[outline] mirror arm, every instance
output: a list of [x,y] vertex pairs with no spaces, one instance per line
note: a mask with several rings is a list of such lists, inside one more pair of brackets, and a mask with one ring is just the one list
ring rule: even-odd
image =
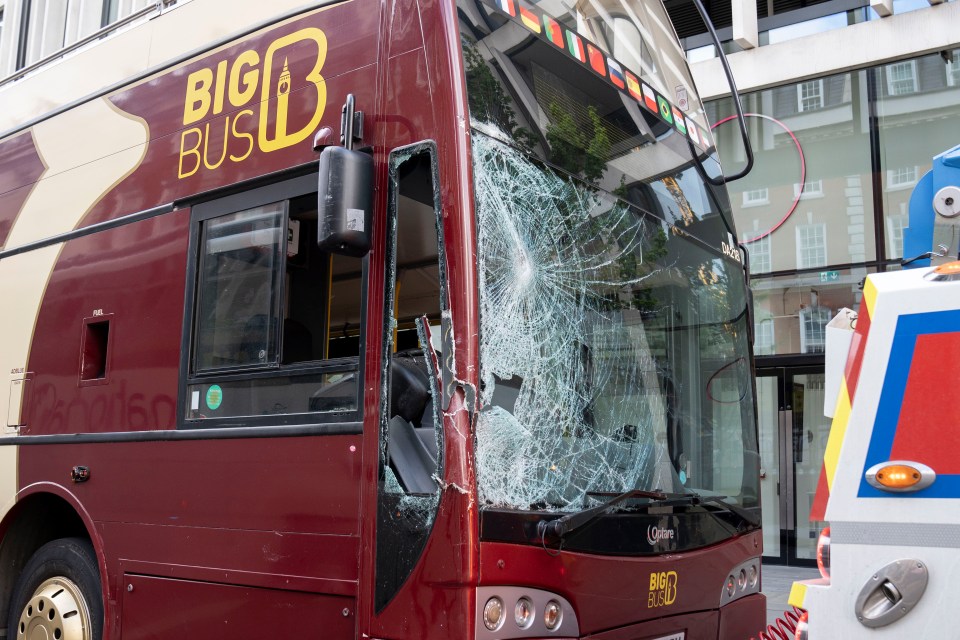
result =
[[[701,0],[693,0],[694,4],[698,11],[715,45],[720,62],[730,88],[739,127],[747,160],[745,167],[739,172],[731,176],[722,175],[716,179],[703,174],[707,181],[714,186],[721,186],[728,182],[734,181],[743,178],[751,172],[754,164],[754,155],[748,134],[739,93],[726,57],[711,19],[704,7]],[[695,156],[698,162],[699,164],[699,156]]]
[[363,111],[355,111],[355,98],[353,94],[348,94],[341,111],[341,128],[340,141],[342,146],[349,150],[353,150],[355,142],[363,140]]

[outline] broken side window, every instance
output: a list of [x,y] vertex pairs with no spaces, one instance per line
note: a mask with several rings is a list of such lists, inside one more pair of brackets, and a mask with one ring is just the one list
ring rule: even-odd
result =
[[441,316],[446,307],[435,143],[424,142],[393,150],[388,163],[390,180],[386,288],[386,315],[383,357],[381,424],[381,453],[377,539],[377,580],[376,603],[378,610],[385,606],[415,565],[425,545],[438,506],[443,460],[443,438],[437,369]]

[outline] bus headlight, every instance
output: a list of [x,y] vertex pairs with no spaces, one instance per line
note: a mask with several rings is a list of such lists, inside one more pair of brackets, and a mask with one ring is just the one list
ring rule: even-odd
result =
[[517,602],[515,608],[515,621],[518,627],[522,629],[528,628],[532,623],[534,616],[534,608],[532,603],[528,597],[522,597]]
[[504,615],[503,601],[498,597],[492,597],[487,600],[483,610],[483,622],[487,629],[491,631],[496,631],[502,626]]
[[547,629],[552,631],[557,628],[562,620],[562,607],[555,601],[551,600],[547,604],[544,610],[544,623]]
[[748,580],[748,585],[752,588],[756,587],[759,579],[759,572],[756,564],[750,564],[747,576]]

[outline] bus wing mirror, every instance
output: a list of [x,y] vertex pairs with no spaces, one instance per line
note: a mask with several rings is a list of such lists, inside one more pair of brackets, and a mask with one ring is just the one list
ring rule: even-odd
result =
[[355,257],[361,257],[367,254],[371,248],[373,184],[373,158],[367,153],[337,146],[323,148],[319,161],[318,196],[318,244],[320,249],[330,253]]

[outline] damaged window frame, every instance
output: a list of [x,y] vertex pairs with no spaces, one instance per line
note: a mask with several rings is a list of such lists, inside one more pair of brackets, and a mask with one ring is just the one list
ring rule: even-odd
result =
[[[381,612],[409,576],[423,551],[436,518],[444,469],[444,440],[440,358],[436,357],[433,345],[441,336],[433,335],[425,315],[416,319],[417,334],[427,372],[430,397],[424,411],[431,411],[436,441],[436,467],[427,482],[422,476],[416,487],[419,491],[407,490],[390,463],[390,450],[400,446],[397,432],[391,430],[392,412],[393,366],[397,320],[398,243],[400,236],[400,200],[405,185],[402,170],[407,162],[429,161],[430,197],[432,201],[439,284],[439,298],[436,302],[441,318],[442,332],[449,332],[449,307],[443,234],[438,153],[435,141],[427,140],[392,149],[388,158],[388,207],[385,279],[384,334],[382,344],[379,437],[378,498],[375,609]],[[417,461],[418,454],[406,446],[408,460]],[[418,437],[413,435],[407,444],[419,445]],[[428,177],[420,174],[412,179]],[[433,483],[427,491],[426,482]],[[410,435],[409,427],[404,434]]]

